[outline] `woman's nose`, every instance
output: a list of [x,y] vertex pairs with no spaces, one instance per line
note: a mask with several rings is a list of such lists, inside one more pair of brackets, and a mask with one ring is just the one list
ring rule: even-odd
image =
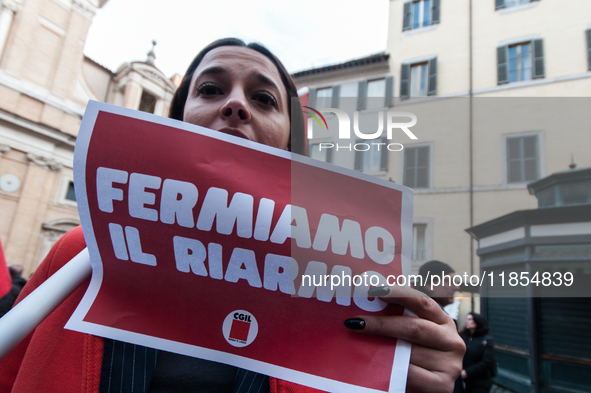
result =
[[242,97],[229,97],[225,103],[220,109],[220,115],[223,117],[233,121],[245,123],[250,122],[251,118],[251,113],[245,101]]

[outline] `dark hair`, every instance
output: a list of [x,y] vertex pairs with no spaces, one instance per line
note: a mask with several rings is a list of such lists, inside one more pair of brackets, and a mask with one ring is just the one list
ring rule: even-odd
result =
[[473,337],[487,335],[489,331],[489,327],[484,317],[480,314],[475,313],[471,312],[467,315],[472,315],[473,319],[476,324],[476,328],[473,334],[464,327],[461,333],[462,336],[466,337],[475,336]]
[[419,269],[419,274],[422,278],[422,286],[421,283],[416,283],[415,288],[423,292],[425,287],[427,286],[427,282],[430,276],[436,275],[446,274],[451,274],[455,272],[453,268],[447,264],[443,262],[436,260],[432,260],[424,263]]
[[200,51],[189,66],[180,85],[173,96],[168,117],[183,121],[183,115],[191,81],[194,73],[201,61],[208,52],[216,48],[223,46],[234,46],[252,49],[266,56],[276,67],[280,75],[287,92],[289,116],[291,124],[290,142],[288,147],[290,151],[301,154],[305,154],[306,148],[305,144],[304,123],[304,119],[297,92],[297,89],[291,77],[279,59],[263,45],[256,43],[251,43],[247,44],[242,40],[235,38],[225,38],[213,42]]

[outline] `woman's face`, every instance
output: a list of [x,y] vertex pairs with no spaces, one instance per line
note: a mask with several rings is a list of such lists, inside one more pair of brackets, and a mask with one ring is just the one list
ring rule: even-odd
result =
[[477,327],[477,326],[472,315],[470,314],[466,315],[465,328],[468,330],[474,331]]
[[266,56],[252,49],[234,46],[222,46],[207,52],[193,75],[184,111],[183,121],[187,122],[282,149],[287,149],[290,137],[290,119],[288,109],[289,99],[277,68]]

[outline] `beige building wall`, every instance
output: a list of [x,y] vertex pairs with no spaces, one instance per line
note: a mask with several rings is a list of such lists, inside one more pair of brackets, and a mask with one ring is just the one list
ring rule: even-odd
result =
[[99,1],[37,0],[15,1],[2,1],[0,12],[4,15],[10,10],[10,18],[0,18],[0,31],[7,32],[1,38],[0,77],[0,147],[3,152],[0,158],[0,235],[8,263],[21,263],[25,268],[25,274],[31,273],[39,263],[48,246],[67,230],[78,224],[76,205],[65,198],[72,172],[73,148],[85,105],[88,99],[80,85],[80,71],[83,59],[81,55],[87,33]]
[[[591,141],[588,110],[591,100],[585,99],[566,101],[566,97],[591,97],[591,72],[588,68],[586,30],[591,29],[591,2],[584,0],[563,1],[541,0],[495,11],[495,0],[440,0],[440,24],[403,31],[404,4],[410,0],[390,0],[390,16],[387,48],[395,81],[395,94],[400,95],[401,65],[437,57],[437,92],[434,96],[406,99],[396,103],[398,110],[416,111],[419,121],[414,128],[419,139],[414,143],[431,145],[432,182],[429,188],[415,189],[415,222],[430,222],[434,227],[430,255],[449,263],[459,272],[478,270],[478,258],[475,254],[470,258],[471,241],[464,229],[517,210],[537,208],[537,200],[527,192],[527,182],[513,183],[507,181],[507,138],[534,135],[538,137],[538,178],[566,170],[573,156],[579,168],[591,166],[591,156],[588,151]],[[497,85],[497,47],[518,44],[543,39],[545,77]],[[470,102],[470,34],[472,38],[473,146],[472,189],[470,189],[469,130],[470,112],[465,106]],[[389,168],[400,181],[403,163],[400,159],[398,166],[393,165]],[[430,106],[446,109],[455,119],[434,111]],[[470,223],[470,190],[473,194],[473,219]],[[543,97],[542,101],[530,101],[523,97]],[[470,2],[472,6],[472,31],[469,24]],[[552,97],[565,97],[554,102]],[[452,103],[448,108],[444,101]]]
[[146,60],[126,63],[115,73],[83,55],[84,44],[95,13],[108,0],[0,0],[0,235],[7,263],[21,263],[25,268],[25,275],[32,273],[55,242],[63,233],[79,224],[76,201],[72,199],[73,169],[73,151],[82,116],[88,100],[98,100],[138,109],[144,90],[154,97],[155,105],[147,109],[158,115],[166,115],[176,86],[154,66],[155,53],[152,48]]
[[[448,95],[468,92],[469,87],[469,80],[463,76],[469,74],[469,37],[467,33],[469,29],[469,23],[468,0],[462,0],[442,1],[440,19],[440,23],[420,28],[403,31],[403,9],[405,0],[390,0],[387,51],[390,55],[392,74],[399,76],[402,63],[420,63],[430,58],[437,57],[438,75],[456,75],[458,78],[439,78],[437,87],[438,95]],[[397,96],[400,91],[400,77],[395,79],[395,92]],[[448,22],[453,19],[453,23]]]
[[[367,174],[404,184],[405,153],[414,147],[429,147],[428,185],[414,188],[414,225],[424,228],[424,255],[411,261],[414,272],[427,260],[438,259],[451,264],[458,273],[479,273],[479,259],[476,253],[477,245],[464,230],[470,227],[517,210],[537,208],[537,199],[527,191],[527,181],[509,181],[508,176],[508,140],[535,136],[537,179],[567,169],[573,157],[579,168],[591,166],[591,134],[588,126],[591,122],[591,72],[588,65],[586,31],[591,29],[591,2],[587,0],[560,1],[542,0],[496,10],[494,0],[439,0],[439,23],[403,30],[405,0],[390,0],[388,41],[389,69],[377,72],[366,67],[355,67],[342,71],[337,64],[296,74],[297,87],[318,88],[341,85],[341,96],[356,97],[357,82],[385,75],[394,76],[394,110],[414,113],[419,120],[412,129],[418,140],[395,137],[393,141],[403,143],[405,151],[389,153],[387,170]],[[542,39],[544,74],[541,78],[498,84],[497,47],[527,43]],[[431,59],[437,59],[436,94],[421,97],[401,98],[402,65],[425,64]],[[353,169],[354,153],[332,157],[334,164]],[[335,135],[316,131],[309,144],[335,141]],[[470,308],[470,298],[463,298],[460,320]],[[376,109],[360,111],[360,116],[375,116]],[[472,7],[472,29],[470,29],[470,3]],[[326,118],[331,126],[332,114]]]
[[[543,39],[544,47],[545,78],[533,81],[521,82],[519,86],[513,86],[510,92],[503,92],[502,96],[516,93],[526,97],[537,96],[564,96],[569,97],[590,95],[590,76],[587,70],[587,62],[585,30],[591,28],[591,2],[584,0],[571,0],[567,2],[550,0],[542,0],[495,11],[493,1],[474,1],[473,24],[474,24],[473,37],[474,89],[477,94],[486,89],[497,87],[496,70],[496,48],[501,45],[514,44],[534,39]],[[587,88],[576,93],[560,83],[556,86],[546,86],[541,89],[520,89],[529,85],[543,84],[555,84],[565,78],[586,78],[583,83]],[[551,89],[546,93],[544,89]]]

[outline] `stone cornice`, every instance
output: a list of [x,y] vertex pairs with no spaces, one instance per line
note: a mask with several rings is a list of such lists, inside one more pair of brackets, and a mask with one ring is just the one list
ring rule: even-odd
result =
[[99,5],[96,1],[82,0],[72,0],[72,8],[79,13],[89,20],[92,20],[96,12]]

